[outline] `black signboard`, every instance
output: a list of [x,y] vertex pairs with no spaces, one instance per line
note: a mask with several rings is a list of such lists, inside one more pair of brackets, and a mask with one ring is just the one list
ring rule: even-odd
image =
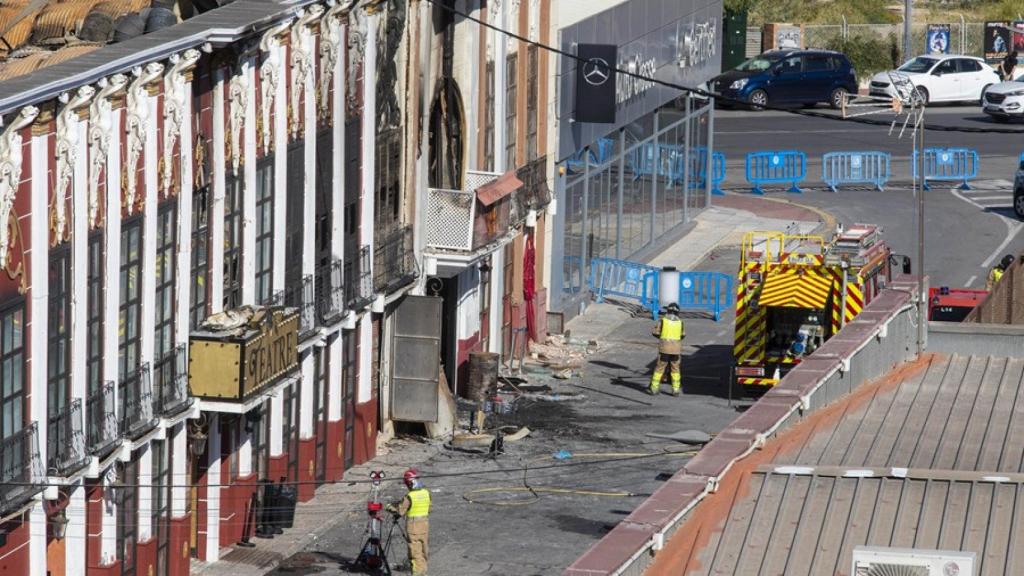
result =
[[616,110],[616,80],[613,68],[617,62],[617,46],[605,44],[578,44],[577,53],[579,58],[576,62],[577,71],[576,76],[575,111],[574,118],[575,122],[598,123],[614,123]]

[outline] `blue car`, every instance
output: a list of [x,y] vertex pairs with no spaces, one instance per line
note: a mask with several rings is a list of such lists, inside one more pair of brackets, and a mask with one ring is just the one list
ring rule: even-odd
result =
[[823,101],[838,110],[849,93],[857,94],[857,86],[855,71],[847,57],[842,53],[824,50],[773,50],[762,54],[745,62],[739,66],[712,79],[709,83],[712,92],[731,100],[721,100],[722,105],[731,107],[743,102],[756,109],[769,105],[802,105],[811,106]]

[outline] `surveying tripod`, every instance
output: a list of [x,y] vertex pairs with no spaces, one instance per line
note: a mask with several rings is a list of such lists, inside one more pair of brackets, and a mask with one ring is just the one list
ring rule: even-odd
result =
[[387,534],[386,538],[382,538],[384,520],[384,506],[380,499],[381,482],[385,476],[384,471],[372,471],[370,475],[371,481],[371,489],[367,507],[368,520],[365,531],[366,539],[361,548],[359,554],[353,564],[353,568],[372,574],[391,576],[391,567],[387,557],[395,527],[399,524],[397,520],[393,520]]

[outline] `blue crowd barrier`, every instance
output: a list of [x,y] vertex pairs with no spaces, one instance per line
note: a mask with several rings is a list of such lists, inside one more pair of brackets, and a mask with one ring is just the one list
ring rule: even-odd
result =
[[634,149],[631,155],[631,160],[635,181],[644,176],[661,176],[669,178],[672,182],[681,182],[683,178],[683,161],[682,146],[647,142]]
[[[978,167],[978,155],[975,149],[961,148],[925,148],[923,154],[923,188],[929,191],[928,181],[956,181],[961,183],[959,187],[965,190],[970,189],[969,181],[977,177]],[[915,152],[913,164],[913,177],[918,178],[918,157]]]
[[[732,307],[734,294],[732,276],[722,272],[700,271],[692,272],[679,272],[678,305],[681,311],[692,310],[709,312],[716,322],[720,320],[722,312]],[[658,319],[661,311],[659,303],[660,269],[659,276],[650,288],[650,292],[642,297],[648,302],[654,318]]]
[[607,258],[592,258],[588,280],[588,287],[594,295],[597,302],[602,302],[605,296],[614,296],[636,300],[646,308],[650,308],[651,302],[645,296],[651,292],[649,285],[657,286],[659,269],[653,266],[622,260]]
[[[706,147],[698,147],[691,150],[690,155],[691,168],[690,172],[691,176],[691,188],[703,188],[706,184],[708,166],[707,157],[708,151]],[[721,185],[725,178],[725,156],[723,152],[712,152],[712,162],[711,193],[720,196],[725,195],[721,189]]]
[[849,184],[872,184],[881,192],[890,177],[891,154],[878,151],[842,151],[840,152],[830,152],[823,155],[822,160],[822,179],[833,192],[837,192],[838,186]]
[[606,162],[611,159],[614,149],[614,141],[610,138],[600,138],[595,144],[579,150],[564,162],[568,170],[573,173],[579,173],[584,171],[585,158],[589,158],[589,162],[592,167]]
[[761,186],[771,184],[790,184],[789,192],[798,193],[802,192],[798,185],[806,178],[806,154],[800,151],[787,150],[785,151],[769,151],[748,153],[746,157],[746,179],[752,186],[752,192],[761,195],[765,194]]

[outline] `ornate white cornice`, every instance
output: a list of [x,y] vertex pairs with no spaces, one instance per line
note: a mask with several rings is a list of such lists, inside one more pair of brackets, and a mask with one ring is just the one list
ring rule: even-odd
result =
[[266,55],[260,66],[261,116],[262,122],[262,143],[264,151],[268,151],[273,138],[273,126],[271,120],[271,116],[280,76],[280,57],[279,52],[280,36],[287,31],[291,23],[285,22],[265,32],[259,43],[259,48]]
[[124,186],[124,205],[129,215],[134,211],[137,188],[137,180],[136,175],[138,162],[143,152],[147,129],[150,121],[148,104],[146,100],[146,87],[159,78],[163,71],[164,67],[161,63],[152,62],[143,67],[136,67],[132,72],[135,78],[128,87],[126,105],[127,117],[125,129],[126,137],[126,176]]
[[127,83],[127,77],[122,74],[117,74],[97,83],[100,89],[92,101],[90,106],[88,139],[90,168],[89,173],[88,206],[89,226],[96,226],[99,212],[99,186],[100,176],[106,165],[112,124],[111,120],[112,106],[109,99],[112,95],[123,89]]
[[313,5],[303,11],[292,28],[291,35],[291,56],[290,60],[291,72],[291,115],[290,130],[292,137],[298,136],[301,114],[303,107],[302,99],[307,78],[314,67],[313,38],[309,27],[323,14],[323,7],[319,5]]
[[[186,91],[185,73],[194,67],[200,56],[200,51],[193,49],[189,49],[181,53],[173,55],[169,58],[171,67],[164,79],[164,99],[163,114],[164,118],[163,133],[163,159],[164,167],[161,186],[165,194],[169,194],[173,178],[173,153],[175,144],[179,138],[182,124],[184,120],[184,110],[187,96]],[[187,157],[188,153],[182,156]]]
[[65,93],[59,100],[64,103],[56,118],[56,143],[55,147],[56,163],[56,185],[53,192],[52,203],[53,222],[55,242],[59,242],[64,238],[67,220],[66,215],[66,199],[69,185],[72,181],[79,148],[79,133],[73,122],[79,110],[88,103],[95,93],[94,87],[87,85],[79,88],[73,97]]
[[341,40],[341,26],[340,17],[345,8],[343,4],[337,4],[328,9],[321,22],[320,51],[319,103],[321,116],[330,120],[332,105],[330,101],[330,90],[333,83],[335,70],[338,58],[338,51]]
[[6,267],[8,263],[10,232],[9,219],[15,197],[21,178],[23,156],[22,149],[23,142],[20,131],[33,122],[39,113],[39,109],[33,106],[27,106],[21,110],[11,123],[0,134],[0,267]]
[[230,146],[229,153],[231,164],[232,174],[237,175],[242,158],[242,128],[244,124],[248,95],[248,83],[244,74],[240,72],[232,76],[228,86],[228,126]]

